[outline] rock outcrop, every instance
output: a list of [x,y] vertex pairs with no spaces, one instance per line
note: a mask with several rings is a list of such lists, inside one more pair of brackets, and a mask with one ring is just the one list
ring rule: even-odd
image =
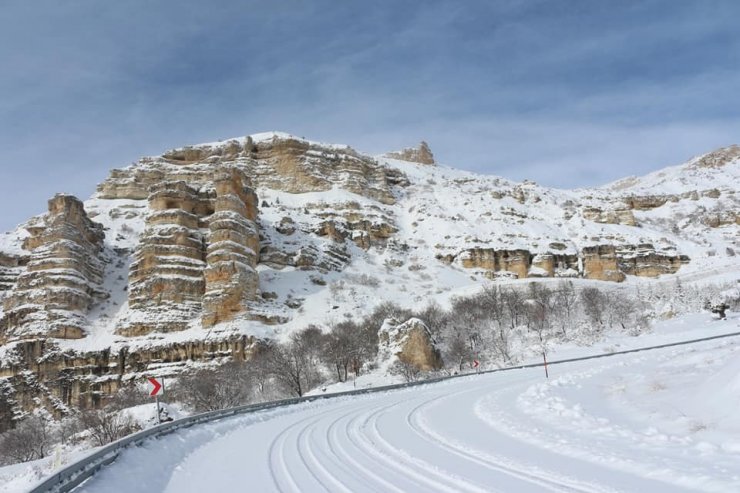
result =
[[126,336],[143,335],[153,331],[161,332],[182,331],[200,316],[204,327],[232,319],[236,314],[247,312],[247,302],[257,299],[259,278],[255,268],[259,259],[260,241],[257,226],[257,198],[246,175],[239,168],[216,164],[211,171],[211,180],[197,189],[184,181],[163,181],[151,186],[148,200],[150,212],[130,269],[129,303],[131,315],[120,323],[117,333]]
[[463,268],[478,269],[492,273],[492,277],[502,275],[521,279],[543,277],[582,277],[588,279],[616,282],[624,281],[626,275],[649,277],[675,273],[683,265],[689,262],[689,258],[685,255],[658,253],[652,244],[630,245],[619,245],[604,244],[583,247],[579,254],[570,254],[557,251],[551,251],[534,254],[526,250],[498,250],[490,248],[475,248],[463,251],[458,257]]
[[406,148],[400,151],[388,153],[385,156],[392,159],[396,159],[415,163],[431,165],[435,164],[434,157],[428,145],[425,141],[422,141],[417,148]]
[[736,160],[740,159],[740,146],[736,145],[732,145],[727,147],[721,148],[706,154],[695,160],[692,164],[694,167],[701,168],[720,168]]
[[619,268],[616,248],[612,245],[596,245],[594,246],[584,247],[582,251],[583,265],[583,276],[588,279],[607,281],[621,282],[625,279],[625,275]]
[[118,334],[130,336],[146,334],[152,331],[165,332],[183,330],[200,313],[202,298],[205,292],[204,276],[206,249],[205,240],[200,228],[203,216],[212,211],[209,196],[203,196],[195,189],[183,181],[164,181],[150,187],[149,206],[151,211],[146,221],[147,225],[135,252],[129,273],[129,304],[133,314],[117,330]]
[[[258,348],[258,341],[251,337],[234,335],[226,338],[175,342],[150,348],[86,351],[61,350],[53,339],[35,338],[16,341],[5,348],[4,357],[0,363],[0,416],[6,410],[10,416],[17,417],[43,406],[58,417],[66,415],[74,409],[96,408],[105,396],[112,394],[123,385],[143,378],[154,364],[162,375],[175,375],[184,369],[187,362],[211,361],[228,358],[238,361],[249,360]],[[0,431],[12,422],[0,420]]]
[[194,187],[209,182],[213,165],[221,164],[238,167],[249,176],[254,187],[265,187],[292,193],[326,191],[337,186],[385,204],[396,203],[390,186],[408,184],[407,178],[398,170],[380,165],[374,159],[360,154],[348,147],[323,145],[283,134],[271,134],[256,140],[249,138],[232,140],[216,144],[182,148],[170,151],[159,157],[145,158],[127,168],[114,170],[106,181],[98,187],[98,196],[107,199],[144,199],[148,197],[148,187],[165,180],[183,181]]
[[412,318],[403,323],[391,318],[385,320],[378,333],[379,341],[379,352],[381,360],[386,360],[394,357],[403,362],[409,364],[422,371],[429,371],[438,369],[443,366],[442,359],[439,351],[436,347],[430,331],[423,321],[417,318]]
[[28,262],[28,256],[19,256],[7,254],[0,252],[0,302],[4,298],[4,294],[13,289],[21,273]]
[[533,254],[527,250],[520,249],[514,250],[498,250],[490,248],[475,248],[464,251],[458,256],[463,267],[471,269],[482,269],[494,273],[517,278],[540,277],[573,277],[578,275],[578,255],[556,252],[549,252],[537,254]]
[[82,202],[70,195],[59,194],[49,200],[47,214],[30,223],[25,227],[31,235],[24,241],[23,248],[31,253],[25,270],[18,276],[12,291],[4,299],[4,317],[0,324],[0,333],[4,338],[43,336],[61,338],[84,338],[87,324],[85,314],[95,299],[105,296],[102,286],[104,264],[101,258],[104,235],[101,225],[93,222],[87,217]]
[[223,172],[214,179],[216,193],[214,214],[208,218],[209,230],[205,277],[204,312],[202,318],[203,325],[209,327],[217,323],[232,319],[236,314],[246,312],[249,302],[256,299],[259,285],[259,278],[256,269],[259,258],[260,244],[259,234],[255,222],[257,218],[257,196],[250,187],[246,176],[234,167]]
[[582,214],[584,218],[598,223],[611,224],[620,224],[630,226],[636,226],[637,223],[632,210],[626,209],[620,209],[602,210],[599,208],[593,207],[589,207],[584,209]]

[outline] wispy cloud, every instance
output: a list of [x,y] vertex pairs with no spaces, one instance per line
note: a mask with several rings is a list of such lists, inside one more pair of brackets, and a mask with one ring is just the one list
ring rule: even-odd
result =
[[740,8],[736,2],[676,2],[669,0],[611,2],[479,1],[380,1],[371,5],[349,2],[284,0],[276,2],[129,1],[116,3],[81,0],[71,2],[10,0],[0,11],[0,148],[0,204],[6,212],[0,219],[0,231],[44,209],[46,198],[61,190],[87,197],[109,169],[174,146],[272,129],[283,130],[317,139],[346,143],[374,154],[427,139],[440,161],[463,168],[564,187],[595,185],[629,174],[639,174],[739,140],[740,33],[735,24]]

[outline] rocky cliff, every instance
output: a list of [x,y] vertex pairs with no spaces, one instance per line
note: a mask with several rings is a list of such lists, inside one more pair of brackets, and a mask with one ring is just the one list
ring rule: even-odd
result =
[[641,178],[631,178],[599,188],[566,191],[470,173],[435,164],[429,145],[373,158],[345,146],[318,143],[285,134],[269,133],[174,149],[112,172],[86,203],[64,194],[49,201],[49,212],[0,237],[0,381],[7,411],[15,415],[39,403],[62,414],[68,406],[92,406],[123,382],[149,373],[178,374],[188,362],[225,358],[248,358],[256,340],[284,336],[311,323],[323,325],[364,313],[386,299],[417,308],[432,299],[445,304],[456,291],[476,284],[553,277],[628,283],[650,282],[650,278],[697,273],[721,265],[737,266],[740,157],[738,147],[725,148]]
[[3,301],[4,314],[0,324],[0,337],[7,339],[41,336],[67,339],[84,337],[87,323],[85,315],[95,299],[106,295],[101,288],[103,277],[103,261],[101,257],[104,236],[101,225],[93,222],[88,218],[81,201],[74,197],[60,194],[49,200],[47,214],[27,224],[25,228],[30,235],[23,241],[23,249],[29,252],[29,259],[24,268],[12,282],[12,290]]

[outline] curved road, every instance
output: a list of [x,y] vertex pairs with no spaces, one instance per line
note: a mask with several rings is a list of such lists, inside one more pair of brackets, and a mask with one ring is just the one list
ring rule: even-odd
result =
[[[238,417],[180,431],[126,451],[112,464],[77,489],[86,492],[128,491],[209,492],[226,491],[333,492],[579,492],[646,491],[655,492],[708,491],[740,491],[740,466],[722,457],[699,458],[692,450],[693,443],[678,436],[661,435],[661,440],[641,428],[630,418],[619,414],[604,396],[604,386],[628,371],[643,374],[696,350],[693,346],[564,364],[552,369],[555,377],[545,382],[541,367],[480,375],[398,391],[306,403],[287,408]],[[696,345],[709,351],[736,349],[734,342],[708,342]]]

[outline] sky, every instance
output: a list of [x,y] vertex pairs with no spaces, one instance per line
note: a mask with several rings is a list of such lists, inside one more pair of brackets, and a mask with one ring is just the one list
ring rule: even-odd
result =
[[4,0],[0,12],[0,232],[46,210],[46,199],[61,191],[87,199],[112,168],[125,166],[145,155],[156,155],[174,147],[275,130],[326,142],[346,144],[366,153],[377,154],[427,141],[439,162],[467,170],[566,188],[600,185],[625,176],[643,174],[740,141],[740,2],[703,0],[435,1],[360,1],[288,0],[254,1],[128,0],[120,3],[95,0]]

